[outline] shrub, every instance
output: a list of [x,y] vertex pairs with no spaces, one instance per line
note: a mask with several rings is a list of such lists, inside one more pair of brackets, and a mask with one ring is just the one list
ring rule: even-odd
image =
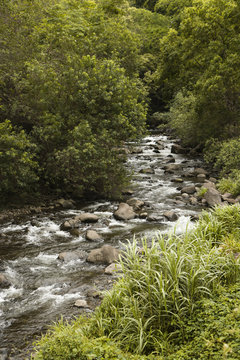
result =
[[20,130],[13,127],[10,121],[6,121],[0,123],[0,161],[1,165],[0,170],[0,193],[2,197],[6,197],[10,194],[16,194],[17,192],[24,191],[37,182],[38,178],[36,172],[37,168],[37,164],[34,160],[34,154],[36,150],[36,146],[31,142],[24,130]]
[[237,196],[240,195],[240,170],[233,170],[230,175],[231,176],[221,178],[217,185],[218,188],[222,193],[227,192],[231,193],[233,196]]

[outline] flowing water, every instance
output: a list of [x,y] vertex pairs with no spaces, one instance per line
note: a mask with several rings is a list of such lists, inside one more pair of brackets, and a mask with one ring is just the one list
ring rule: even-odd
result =
[[[179,177],[179,173],[171,174],[164,174],[163,166],[170,160],[172,142],[165,136],[154,134],[143,139],[133,154],[129,155],[126,165],[133,173],[132,196],[146,202],[146,210],[148,214],[148,220],[138,218],[125,222],[114,219],[113,213],[119,204],[115,202],[101,201],[87,204],[83,207],[32,216],[20,223],[8,222],[0,226],[0,272],[3,272],[11,283],[11,287],[7,289],[0,289],[0,352],[9,351],[11,359],[28,359],[13,349],[26,349],[36,336],[46,329],[47,325],[60,318],[61,314],[66,318],[70,318],[80,312],[73,305],[77,299],[85,299],[87,291],[93,287],[102,288],[112,281],[103,272],[104,266],[94,265],[82,260],[71,261],[67,263],[58,260],[58,253],[65,251],[84,250],[88,252],[92,249],[103,245],[99,243],[86,241],[84,234],[88,228],[94,229],[104,238],[104,243],[108,243],[121,248],[127,239],[131,240],[135,233],[137,237],[146,236],[151,239],[158,231],[165,232],[174,227],[176,232],[183,232],[187,225],[193,227],[189,217],[200,212],[200,207],[176,202],[175,197],[179,195],[178,184],[170,180]],[[64,231],[59,230],[61,223],[85,211],[95,213],[101,219],[94,225],[81,225],[81,235],[75,237]],[[175,163],[182,163],[184,174],[201,164],[200,160],[188,158],[184,155],[174,155]],[[165,210],[173,210],[178,214],[179,218],[177,222],[170,222],[162,215]],[[163,144],[165,149],[155,152],[154,147],[159,139]],[[149,167],[154,169],[154,174],[145,174],[138,171]],[[184,185],[192,184],[195,179],[184,177]]]

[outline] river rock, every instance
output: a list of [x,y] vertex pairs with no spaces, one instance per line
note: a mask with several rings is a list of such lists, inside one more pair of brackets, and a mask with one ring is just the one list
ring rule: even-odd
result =
[[194,173],[197,177],[197,175],[202,174],[207,175],[208,173],[205,169],[201,168],[196,168],[194,169]]
[[105,269],[105,274],[109,275],[113,275],[122,271],[122,268],[120,264],[113,263],[111,264],[106,268]]
[[162,168],[166,171],[164,172],[173,172],[178,170],[182,170],[182,165],[180,164],[169,164],[165,166]]
[[147,218],[148,217],[148,213],[146,212],[142,212],[139,214],[139,218],[142,219]]
[[4,274],[0,273],[0,289],[7,288],[11,286],[11,283],[9,282]]
[[175,159],[172,157],[173,158],[169,158],[166,162],[167,164],[174,163],[175,163]]
[[87,301],[82,299],[78,299],[78,301],[77,299],[74,305],[75,307],[82,308],[87,308],[88,306]]
[[197,206],[198,202],[197,198],[192,196],[192,197],[189,198],[190,204],[195,206],[196,204]]
[[183,179],[181,178],[174,178],[170,180],[172,181],[170,182],[182,183],[183,181]]
[[88,223],[94,223],[98,222],[99,218],[98,216],[92,213],[83,213],[75,217],[75,220],[78,221],[80,220],[81,222]]
[[92,288],[88,290],[87,293],[87,297],[95,298],[99,298],[103,296],[102,295],[100,291],[94,288]]
[[154,174],[155,173],[154,169],[150,168],[144,168],[140,170],[139,173],[146,174]]
[[75,228],[74,228],[69,231],[72,236],[74,236],[79,237],[81,233],[79,229]]
[[102,240],[101,236],[94,230],[87,230],[86,235],[86,239],[92,241],[98,241]]
[[212,187],[208,187],[210,188],[207,188],[207,192],[204,194],[204,198],[209,206],[213,206],[222,204],[221,196],[219,192],[219,191]]
[[93,249],[88,256],[87,261],[93,263],[110,264],[118,260],[119,256],[119,250],[110,245],[105,245],[100,248],[96,249]]
[[233,199],[233,195],[230,193],[226,193],[228,192],[224,193],[222,196],[222,199],[225,201],[229,199]]
[[204,174],[198,174],[197,177],[198,181],[203,182],[205,181],[206,177],[206,175]]
[[58,259],[62,261],[67,262],[73,261],[81,259],[81,260],[85,260],[87,257],[87,253],[85,251],[79,250],[75,250],[77,251],[69,252],[63,252],[58,255]]
[[216,187],[215,183],[214,183],[210,181],[206,180],[202,186],[203,187],[207,189],[213,188],[211,189],[216,189]]
[[71,219],[66,221],[60,225],[60,230],[67,231],[68,231],[78,226],[79,225],[79,221],[76,221],[76,219]]
[[136,217],[136,213],[134,212],[133,207],[129,205],[126,203],[120,203],[118,208],[114,213],[114,217],[118,220],[128,220],[132,219]]
[[216,184],[217,183],[217,179],[213,177],[211,177],[210,176],[209,181]]
[[185,154],[188,150],[189,149],[184,148],[180,145],[178,144],[173,144],[171,148],[171,153],[180,154]]
[[162,214],[170,221],[176,221],[178,219],[178,215],[173,211],[167,211]]
[[76,207],[74,205],[74,201],[72,200],[68,200],[61,198],[62,199],[58,199],[56,202],[56,204],[58,204],[65,209],[68,209]]
[[129,206],[133,207],[134,210],[140,210],[144,205],[145,204],[144,201],[140,200],[136,198],[132,198],[128,200],[127,203]]
[[196,190],[194,185],[190,186],[186,186],[181,189],[181,193],[194,194]]

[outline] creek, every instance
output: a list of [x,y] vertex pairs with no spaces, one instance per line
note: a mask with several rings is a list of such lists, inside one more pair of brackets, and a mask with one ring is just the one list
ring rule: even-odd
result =
[[[202,165],[201,159],[193,158],[186,155],[176,154],[171,154],[172,141],[166,136],[152,133],[136,145],[137,149],[129,155],[126,165],[133,174],[132,186],[133,192],[133,197],[144,201],[148,218],[137,218],[127,221],[118,221],[112,215],[118,206],[118,202],[102,201],[94,202],[72,209],[36,214],[17,223],[13,220],[0,225],[0,272],[4,273],[11,284],[10,288],[0,290],[0,353],[6,351],[10,353],[10,359],[26,359],[28,355],[23,355],[24,351],[39,333],[46,331],[47,326],[62,316],[66,319],[70,319],[82,311],[73,306],[77,299],[86,299],[86,292],[93,288],[104,289],[112,284],[112,277],[104,274],[105,266],[92,264],[82,260],[76,260],[68,262],[61,262],[58,258],[58,254],[64,251],[84,250],[88,252],[105,244],[110,244],[118,248],[122,248],[127,239],[131,240],[134,235],[138,238],[145,236],[151,239],[158,231],[167,232],[172,229],[180,233],[187,227],[194,226],[189,218],[201,212],[202,206],[176,201],[175,197],[179,194],[179,183],[172,180],[181,176],[184,181],[180,186],[196,184],[198,179],[186,176],[194,168]],[[82,224],[80,228],[80,236],[74,236],[68,232],[60,230],[61,223],[83,212],[92,212],[100,217],[97,224]],[[103,243],[87,241],[85,237],[86,229],[95,229],[103,239]],[[163,168],[166,163],[175,160],[175,164],[182,164],[183,169],[170,174],[165,172]],[[168,210],[173,210],[178,216],[178,221],[170,221],[162,214]],[[140,169],[153,168],[152,174],[140,173]],[[160,142],[164,145],[162,150],[156,150],[156,142]],[[92,298],[88,311],[92,311],[95,305]]]

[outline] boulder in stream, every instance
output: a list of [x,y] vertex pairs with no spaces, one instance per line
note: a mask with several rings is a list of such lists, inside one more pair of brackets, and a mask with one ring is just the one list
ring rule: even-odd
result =
[[153,168],[149,167],[150,168],[144,168],[139,171],[139,173],[146,174],[154,174],[155,172]]
[[88,230],[87,229],[86,235],[86,239],[90,241],[101,241],[102,239],[100,235],[94,230],[90,230],[92,229]]
[[113,263],[111,264],[105,268],[105,269],[104,273],[108,275],[114,275],[122,271],[122,268],[120,264]]
[[74,305],[75,306],[79,308],[87,308],[88,306],[87,301],[83,299],[80,299],[76,300],[76,301]]
[[128,220],[132,219],[136,217],[136,213],[134,212],[133,207],[129,205],[126,203],[120,203],[118,208],[114,213],[114,217],[118,220]]
[[177,144],[173,144],[171,148],[171,153],[178,154],[186,154],[188,151],[188,149],[182,147],[181,145]]
[[86,260],[87,256],[87,253],[85,251],[79,250],[75,250],[77,251],[67,252],[63,252],[58,255],[58,259],[62,261],[67,262],[78,260]]
[[178,215],[173,211],[167,211],[162,214],[170,221],[176,221],[178,219]]
[[86,223],[93,223],[98,222],[99,218],[98,216],[92,213],[83,213],[79,215],[74,218],[75,221],[80,221]]
[[109,264],[110,264],[117,261],[119,258],[119,250],[110,245],[105,245],[100,248],[96,249],[93,249],[89,254],[87,258],[87,261],[92,263]]
[[172,172],[180,170],[182,170],[182,165],[180,164],[169,164],[165,166],[162,168],[166,171],[164,172]]
[[136,198],[132,198],[128,200],[127,203],[129,206],[133,207],[134,210],[140,210],[144,205],[145,204],[144,201],[140,200]]
[[[210,186],[207,189],[206,193],[204,194],[204,198],[209,206],[221,205],[222,203],[221,195],[220,194],[218,190]],[[204,186],[205,188],[205,183]]]
[[181,193],[194,194],[196,190],[194,185],[190,185],[192,186],[186,186],[181,189]]
[[11,284],[3,273],[0,273],[0,289],[7,288],[11,286]]

